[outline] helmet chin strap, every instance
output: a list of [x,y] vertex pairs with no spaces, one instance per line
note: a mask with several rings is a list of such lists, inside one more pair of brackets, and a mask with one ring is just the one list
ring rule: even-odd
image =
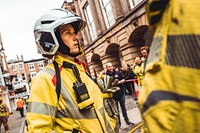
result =
[[58,51],[62,54],[64,55],[68,55],[72,57],[77,57],[77,56],[82,54],[82,52],[80,47],[80,43],[78,40],[78,45],[79,51],[76,53],[70,53],[70,48],[62,41],[58,28],[55,32],[55,34],[57,38],[59,45]]

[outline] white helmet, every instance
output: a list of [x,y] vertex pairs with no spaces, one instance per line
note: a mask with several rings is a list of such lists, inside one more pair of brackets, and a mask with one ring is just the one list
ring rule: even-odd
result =
[[37,45],[38,53],[45,55],[54,55],[58,49],[59,47],[59,42],[55,34],[55,32],[59,26],[72,23],[78,23],[78,27],[74,27],[76,28],[75,31],[80,31],[86,26],[86,22],[74,13],[67,10],[65,9],[60,8],[56,9],[53,9],[48,12],[45,14],[40,18],[39,18],[35,24],[34,29],[34,33],[36,45]]

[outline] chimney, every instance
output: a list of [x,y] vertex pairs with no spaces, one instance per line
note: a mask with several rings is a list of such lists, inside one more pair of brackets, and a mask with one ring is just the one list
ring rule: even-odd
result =
[[21,55],[21,60],[24,61],[23,55]]
[[17,61],[19,61],[19,59],[18,55],[16,55],[17,57]]

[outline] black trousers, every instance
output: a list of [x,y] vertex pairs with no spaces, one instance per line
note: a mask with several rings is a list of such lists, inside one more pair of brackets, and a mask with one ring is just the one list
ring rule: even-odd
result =
[[19,108],[19,110],[21,117],[24,117],[24,108]]

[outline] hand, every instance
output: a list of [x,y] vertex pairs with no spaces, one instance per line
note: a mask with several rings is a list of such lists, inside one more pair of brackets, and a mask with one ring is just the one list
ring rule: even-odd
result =
[[118,84],[122,84],[125,83],[125,79],[123,79],[119,81]]
[[[113,80],[113,77],[111,77],[107,75],[105,75],[104,78],[104,80],[103,80],[99,78],[97,78],[97,84],[103,93],[109,92],[113,93],[117,91],[118,90],[117,87],[113,87],[113,82],[112,84]],[[117,80],[116,82],[118,82]]]
[[121,89],[118,87],[113,87],[109,89],[108,88],[106,92],[109,92],[114,93],[119,90]]

